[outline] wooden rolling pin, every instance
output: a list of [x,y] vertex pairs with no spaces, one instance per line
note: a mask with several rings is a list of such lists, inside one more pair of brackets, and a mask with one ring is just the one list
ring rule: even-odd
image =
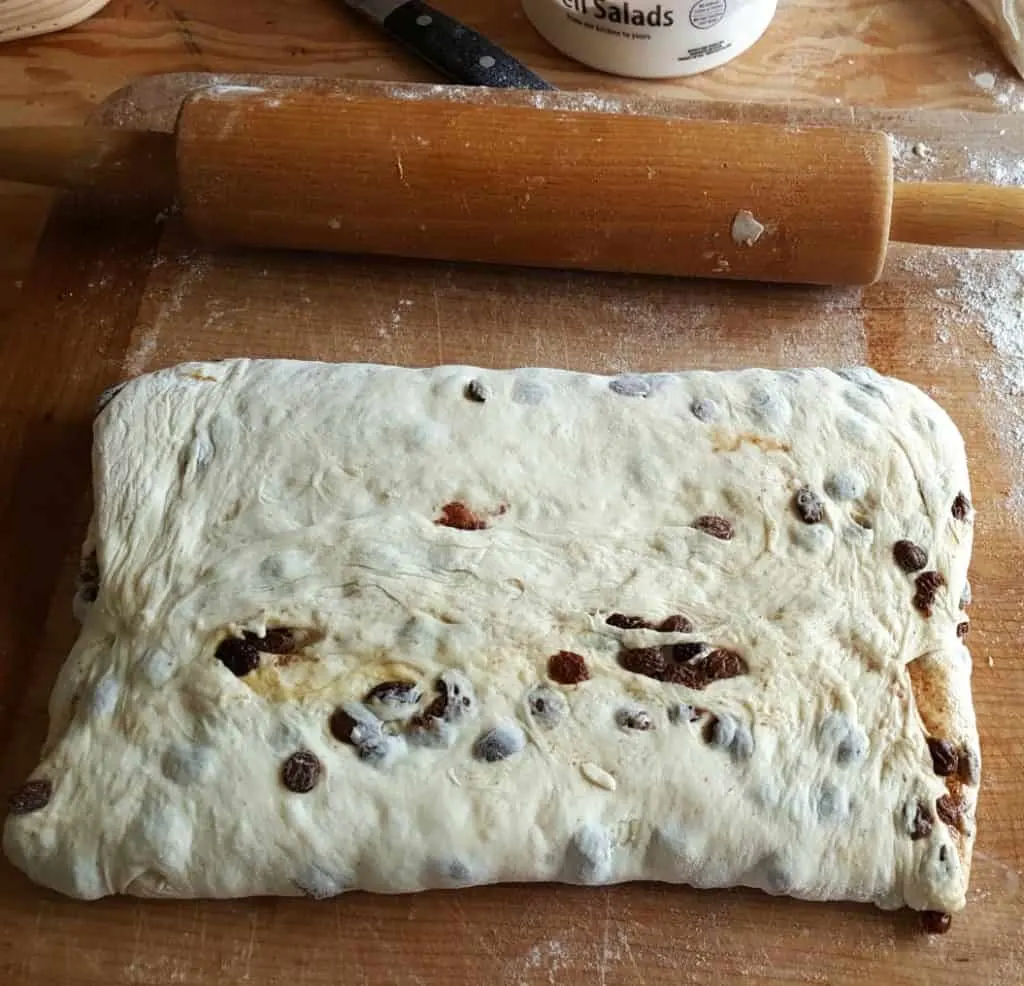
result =
[[179,203],[188,225],[205,240],[224,243],[534,266],[821,284],[867,284],[879,278],[890,240],[961,247],[1024,249],[1024,189],[964,184],[894,184],[891,145],[883,133],[715,122],[466,103],[454,100],[360,97],[321,86],[278,91],[238,88],[200,90],[185,102],[174,135],[105,130],[21,129],[0,134],[0,177]]

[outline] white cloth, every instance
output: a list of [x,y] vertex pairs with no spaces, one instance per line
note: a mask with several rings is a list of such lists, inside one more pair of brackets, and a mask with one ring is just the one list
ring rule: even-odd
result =
[[968,0],[969,4],[979,15],[996,38],[1005,53],[1021,75],[1024,76],[1024,0]]

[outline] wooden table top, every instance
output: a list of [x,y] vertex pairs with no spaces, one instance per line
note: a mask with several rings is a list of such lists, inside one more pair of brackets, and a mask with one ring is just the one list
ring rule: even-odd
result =
[[[0,981],[15,983],[299,982],[592,984],[700,982],[716,971],[723,980],[924,983],[1019,983],[1020,810],[1020,719],[1004,710],[1021,707],[1021,610],[996,603],[1016,600],[1021,540],[1003,530],[1009,485],[987,417],[982,363],[991,348],[951,299],[956,270],[920,271],[915,255],[900,253],[886,282],[861,295],[771,291],[758,318],[749,318],[762,289],[749,285],[584,279],[596,317],[585,318],[572,282],[558,274],[520,272],[515,276],[486,269],[427,272],[422,284],[400,265],[357,264],[342,281],[316,256],[283,258],[273,278],[249,271],[233,253],[201,260],[171,236],[155,255],[157,234],[104,224],[73,236],[52,236],[27,284],[18,332],[7,333],[0,388],[5,404],[6,579],[18,576],[0,615],[0,662],[32,684],[23,707],[37,724],[5,749],[5,764],[22,771],[38,748],[46,697],[73,631],[67,609],[88,459],[89,410],[98,388],[123,376],[182,358],[242,352],[422,362],[436,326],[478,326],[482,308],[497,315],[498,354],[473,333],[447,336],[436,357],[508,363],[565,363],[596,370],[684,365],[698,356],[708,365],[868,362],[930,388],[953,410],[975,452],[980,539],[974,568],[979,668],[974,683],[988,760],[974,884],[980,901],[944,940],[922,940],[911,918],[840,905],[822,908],[751,893],[682,894],[651,887],[593,893],[541,886],[520,892],[512,906],[504,888],[485,888],[462,895],[372,899],[320,909],[285,900],[152,906],[121,898],[89,907],[31,890],[8,868],[1,890]],[[514,0],[434,0],[440,6],[486,33],[560,87],[646,94],[668,100],[711,99],[974,110],[994,114],[990,125],[953,116],[904,133],[904,145],[935,148],[939,180],[966,174],[974,149],[1018,141],[1024,92],[961,0],[785,0],[771,32],[751,52],[717,72],[687,80],[645,83],[599,75],[564,59],[531,31]],[[0,124],[79,123],[111,92],[140,75],[184,69],[434,81],[431,73],[349,14],[339,0],[114,0],[102,15],[73,30],[0,48]],[[0,186],[0,318],[28,268],[49,198],[30,189]],[[0,734],[23,721],[0,693]],[[259,322],[248,305],[223,304],[229,290],[265,306]],[[38,630],[52,597],[57,615],[41,646]],[[692,321],[717,311],[713,336]],[[526,300],[513,317],[498,292]],[[663,337],[665,324],[693,326],[690,334]],[[285,344],[272,330],[302,328]],[[176,331],[174,322],[203,327],[201,334]],[[659,921],[675,929],[670,941],[659,935]]]
[[[984,766],[969,906],[941,939],[921,935],[915,915],[847,904],[816,905],[749,891],[708,891],[641,883],[595,890],[536,884],[398,896],[353,893],[338,900],[144,901],[121,897],[85,905],[33,886],[9,864],[0,865],[0,984],[85,986],[205,986],[212,982],[481,986],[670,986],[706,982],[711,970],[724,982],[827,982],[845,986],[1020,986],[1024,863],[1024,717],[1024,604],[1017,589],[1024,530],[1014,491],[1021,489],[1020,457],[1008,445],[1022,416],[1010,403],[988,312],[1010,304],[1016,266],[1002,254],[968,255],[895,246],[883,281],[864,290],[826,289],[210,248],[196,242],[178,222],[112,216],[67,196],[48,225],[11,331],[0,337],[0,574],[0,717],[0,790],[9,790],[30,775],[46,730],[47,698],[76,633],[69,606],[88,509],[90,435],[96,394],[128,376],[191,359],[270,355],[410,364],[546,365],[610,373],[671,368],[867,364],[928,389],[963,431],[971,460],[971,498],[977,509],[970,638]],[[604,96],[599,105],[677,117],[710,114],[791,125],[843,123],[891,133],[900,180],[1004,174],[1024,159],[1024,118],[975,113],[702,103]],[[138,82],[103,107],[104,124],[169,129],[185,94],[216,80],[226,88],[255,84],[278,99],[289,83],[264,76],[181,74]],[[547,96],[576,114],[595,102],[564,91]],[[466,98],[496,103],[525,95],[479,89]]]
[[[962,0],[782,0],[777,19],[761,43],[733,63],[708,74],[687,79],[653,82],[620,79],[589,70],[560,55],[532,30],[515,0],[437,0],[439,6],[489,36],[560,87],[637,93],[692,99],[791,101],[876,106],[971,109],[1007,113],[1024,110],[1024,89]],[[208,0],[116,0],[88,22],[61,33],[9,43],[0,48],[0,125],[82,123],[97,103],[136,77],[171,71],[266,72],[396,81],[437,81],[433,73],[334,0],[251,0],[245,4]],[[0,182],[0,318],[13,307],[52,198],[43,190]],[[994,86],[980,86],[975,78],[992,74]]]

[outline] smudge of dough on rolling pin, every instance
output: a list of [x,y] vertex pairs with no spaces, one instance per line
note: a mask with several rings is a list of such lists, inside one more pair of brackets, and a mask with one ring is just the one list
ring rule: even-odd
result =
[[738,246],[752,246],[757,243],[765,231],[765,226],[748,210],[741,210],[735,216],[731,230],[732,239]]

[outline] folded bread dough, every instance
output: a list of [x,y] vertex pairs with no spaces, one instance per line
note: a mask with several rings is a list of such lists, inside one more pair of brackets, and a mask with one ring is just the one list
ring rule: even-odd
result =
[[109,400],[95,422],[95,503],[77,602],[84,626],[50,699],[51,726],[39,766],[12,799],[3,842],[12,861],[36,881],[78,898],[124,893],[148,896],[334,895],[350,888],[392,892],[503,881],[555,880],[586,884],[655,880],[952,912],[965,906],[979,770],[964,611],[973,520],[963,442],[947,415],[916,388],[865,369],[666,373],[609,377],[550,370],[428,369],[238,360],[182,366],[135,379]]

